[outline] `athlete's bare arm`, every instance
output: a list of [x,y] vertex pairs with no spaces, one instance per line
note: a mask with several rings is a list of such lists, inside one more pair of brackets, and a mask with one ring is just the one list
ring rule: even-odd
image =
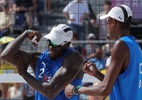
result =
[[28,83],[29,84],[35,89],[42,94],[49,98],[54,98],[58,93],[64,89],[66,85],[70,83],[75,77],[80,78],[82,78],[83,74],[82,70],[84,63],[82,57],[79,53],[75,52],[74,53],[68,54],[65,58],[62,65],[58,70],[53,77],[50,82],[42,82],[36,79],[24,70],[26,70],[25,67],[26,66],[28,66],[22,61],[26,61],[25,60],[23,57],[19,57],[19,60],[17,66],[18,66],[17,68],[19,73]]
[[[36,31],[32,31],[32,35],[31,33],[30,37],[26,31],[24,32],[14,40],[8,44],[8,45],[1,54],[1,56],[2,60],[3,60],[15,66],[16,66],[17,60],[17,55],[22,56],[26,59],[26,63],[29,64],[33,62],[32,59],[37,59],[33,57],[35,56],[32,56],[35,54],[30,54],[24,51],[20,51],[19,49],[22,43],[25,39],[25,38],[29,38],[31,40],[35,34],[37,37],[37,41],[39,41],[41,37],[41,34],[40,33]],[[38,52],[37,54],[39,54]]]
[[103,81],[104,77],[104,73],[103,75],[97,68],[95,64],[89,61],[86,63],[85,64],[83,70],[84,72],[90,75],[95,77],[101,81]]
[[40,52],[31,52],[29,53],[30,57],[29,61],[30,59],[29,64],[31,66],[34,73],[35,75],[36,69],[36,64],[38,59],[41,54]]
[[16,39],[10,43],[8,45],[1,54],[1,58],[7,62],[11,64],[16,65],[17,59],[16,55],[18,54],[20,46],[21,46],[21,44],[27,36],[26,32],[23,34],[22,34]]
[[64,59],[62,67],[59,69],[53,77],[50,83],[46,86],[45,82],[44,84],[46,88],[46,91],[53,97],[59,93],[60,91],[64,89],[67,84],[71,83],[71,82],[75,77],[78,78],[78,79],[83,77],[83,73],[82,69],[84,64],[83,60],[80,54],[76,52],[71,54],[70,54]]
[[[88,88],[84,87],[82,87],[77,91],[81,94],[85,94],[95,96],[99,95],[100,96],[108,96],[110,93],[115,82],[115,81],[119,74],[123,73],[126,69],[128,65],[129,59],[129,50],[127,46],[123,41],[120,40],[116,42],[112,50],[112,57],[110,65],[103,80],[99,85],[95,86],[87,87]],[[74,86],[69,85],[66,89],[66,94],[69,98],[72,94],[71,92],[73,87]]]
[[[81,69],[82,70],[84,63],[82,57],[79,53],[75,52],[70,54],[66,56],[61,67],[56,73],[53,77],[50,83],[44,83],[40,81],[39,81],[27,72],[27,69],[30,63],[33,66],[35,66],[35,63],[37,59],[36,56],[33,56],[34,54],[27,53],[19,50],[21,44],[26,37],[27,39],[27,33],[23,33],[7,46],[5,50],[3,51],[1,55],[2,59],[16,66],[18,72],[28,83],[29,84],[39,92],[48,97],[51,98],[55,97],[60,91],[64,89],[65,86],[71,82],[74,78],[75,77],[81,78],[83,73],[82,73]],[[32,37],[36,35],[38,38],[37,42],[38,41],[40,40],[40,35],[39,37],[37,36],[39,35],[34,32],[32,32],[28,38],[31,39],[32,39]],[[34,62],[31,62],[32,61]]]
[[97,95],[108,96],[110,93],[114,84],[116,79],[120,73],[121,73],[125,70],[127,65],[128,65],[129,57],[129,52],[128,48],[126,44],[120,40],[118,41],[117,41],[113,48],[112,53],[112,57],[110,65],[105,76],[103,81],[97,86],[96,87],[84,88],[79,89],[79,93],[82,93],[80,94],[84,93],[90,95]]

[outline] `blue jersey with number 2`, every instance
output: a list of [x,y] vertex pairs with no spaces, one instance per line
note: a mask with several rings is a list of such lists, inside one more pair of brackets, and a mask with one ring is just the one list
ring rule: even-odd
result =
[[[50,82],[50,81],[56,72],[61,66],[64,58],[68,53],[73,52],[75,52],[72,49],[68,48],[66,52],[62,57],[55,59],[54,60],[50,59],[49,54],[49,52],[47,51],[40,55],[40,56],[37,63],[36,70],[36,79],[37,79],[44,82]],[[64,90],[62,91],[53,99],[52,100],[79,100],[79,96],[76,95],[69,99],[65,96],[64,91]],[[36,91],[35,95],[35,99],[38,100],[49,100],[51,99],[49,99],[38,92]],[[74,79],[71,84],[76,85],[81,85],[82,81],[82,79]],[[64,81],[66,80],[62,80],[60,81]]]

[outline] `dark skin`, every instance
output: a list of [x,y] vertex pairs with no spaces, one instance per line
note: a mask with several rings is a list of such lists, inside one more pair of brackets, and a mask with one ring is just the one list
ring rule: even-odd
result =
[[[90,62],[87,62],[84,67],[84,72],[88,73],[88,74],[93,76],[99,79],[101,82],[100,84],[96,86],[86,87],[82,87],[78,90],[79,94],[85,94],[95,96],[101,96],[105,97],[109,95],[110,94],[114,84],[118,76],[119,75],[124,72],[127,68],[129,61],[130,53],[129,55],[129,50],[127,46],[123,41],[119,40],[118,39],[124,36],[129,35],[129,29],[126,29],[122,30],[121,28],[121,24],[117,21],[113,19],[109,19],[107,25],[109,33],[111,39],[113,39],[117,40],[114,45],[112,49],[112,53],[111,53],[112,58],[108,69],[105,76],[98,71],[95,65]],[[69,84],[66,88],[65,91],[66,96],[70,98],[72,96],[72,92],[73,86]],[[90,66],[93,66],[93,70],[89,70]]]
[[[25,32],[23,33],[7,46],[5,50],[2,52],[1,57],[2,59],[11,64],[15,65],[19,74],[20,75],[26,80],[29,85],[30,85],[39,92],[45,96],[51,99],[53,98],[60,92],[64,89],[66,85],[70,83],[74,78],[82,78],[83,76],[82,69],[84,64],[83,61],[82,57],[79,53],[75,52],[69,53],[64,59],[62,65],[57,71],[54,75],[50,82],[43,82],[38,80],[27,72],[27,69],[29,65],[31,65],[33,69],[34,73],[36,70],[36,63],[40,53],[28,53],[24,51],[20,51],[19,49],[21,44],[25,38],[27,38],[31,40],[34,37],[32,36],[37,36],[37,41],[40,41],[41,35],[39,32],[32,30],[31,30],[30,34],[28,34]],[[61,57],[66,51],[70,44],[70,42],[67,43],[61,47],[57,48],[55,48],[50,45],[48,45],[49,47],[49,54],[50,58],[54,60],[55,59]],[[37,46],[37,44],[33,43],[33,45]],[[61,81],[62,80],[64,81]]]

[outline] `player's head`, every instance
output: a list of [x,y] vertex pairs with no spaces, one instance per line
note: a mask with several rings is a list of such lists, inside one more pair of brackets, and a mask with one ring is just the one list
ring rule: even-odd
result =
[[102,48],[100,45],[99,47],[97,47],[94,53],[95,53],[97,59],[98,57],[98,59],[102,58],[103,53]]
[[111,1],[109,0],[105,0],[103,8],[106,13],[108,13],[110,11],[111,7]]
[[126,5],[119,5],[121,6],[116,6],[111,9],[108,13],[108,14],[101,16],[100,19],[104,19],[109,18],[109,17],[114,19],[120,22],[125,23],[131,23],[132,21],[133,15],[131,9]]
[[2,9],[4,12],[8,12],[10,8],[9,4],[7,3],[3,3],[2,5]]
[[[131,9],[126,5],[119,5],[121,6],[116,6],[111,9],[108,13],[108,14],[101,16],[100,19],[106,19],[107,23],[108,31],[110,33],[114,33],[115,32],[114,29],[116,30],[116,26],[115,28],[116,25],[118,29],[119,26],[119,29],[124,30],[129,30],[131,24],[134,24],[132,20],[133,19],[133,15]],[[112,26],[114,27],[111,27]]]
[[69,26],[65,24],[58,24],[60,25],[55,25],[52,29],[49,34],[45,35],[44,38],[46,38],[48,42],[49,52],[52,52],[53,56],[54,54],[58,56],[59,52],[61,55],[69,46],[71,42],[73,36],[73,32]]
[[96,38],[95,34],[94,33],[90,33],[87,35],[87,39],[90,40],[95,40]]

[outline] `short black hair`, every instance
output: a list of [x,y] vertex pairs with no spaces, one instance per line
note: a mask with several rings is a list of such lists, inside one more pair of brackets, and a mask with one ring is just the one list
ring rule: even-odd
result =
[[126,23],[117,21],[121,24],[120,25],[121,29],[130,29],[131,23]]
[[9,7],[9,3],[4,3],[1,5],[5,8],[8,8]]
[[109,0],[105,0],[104,5],[110,5],[111,7],[112,2]]

